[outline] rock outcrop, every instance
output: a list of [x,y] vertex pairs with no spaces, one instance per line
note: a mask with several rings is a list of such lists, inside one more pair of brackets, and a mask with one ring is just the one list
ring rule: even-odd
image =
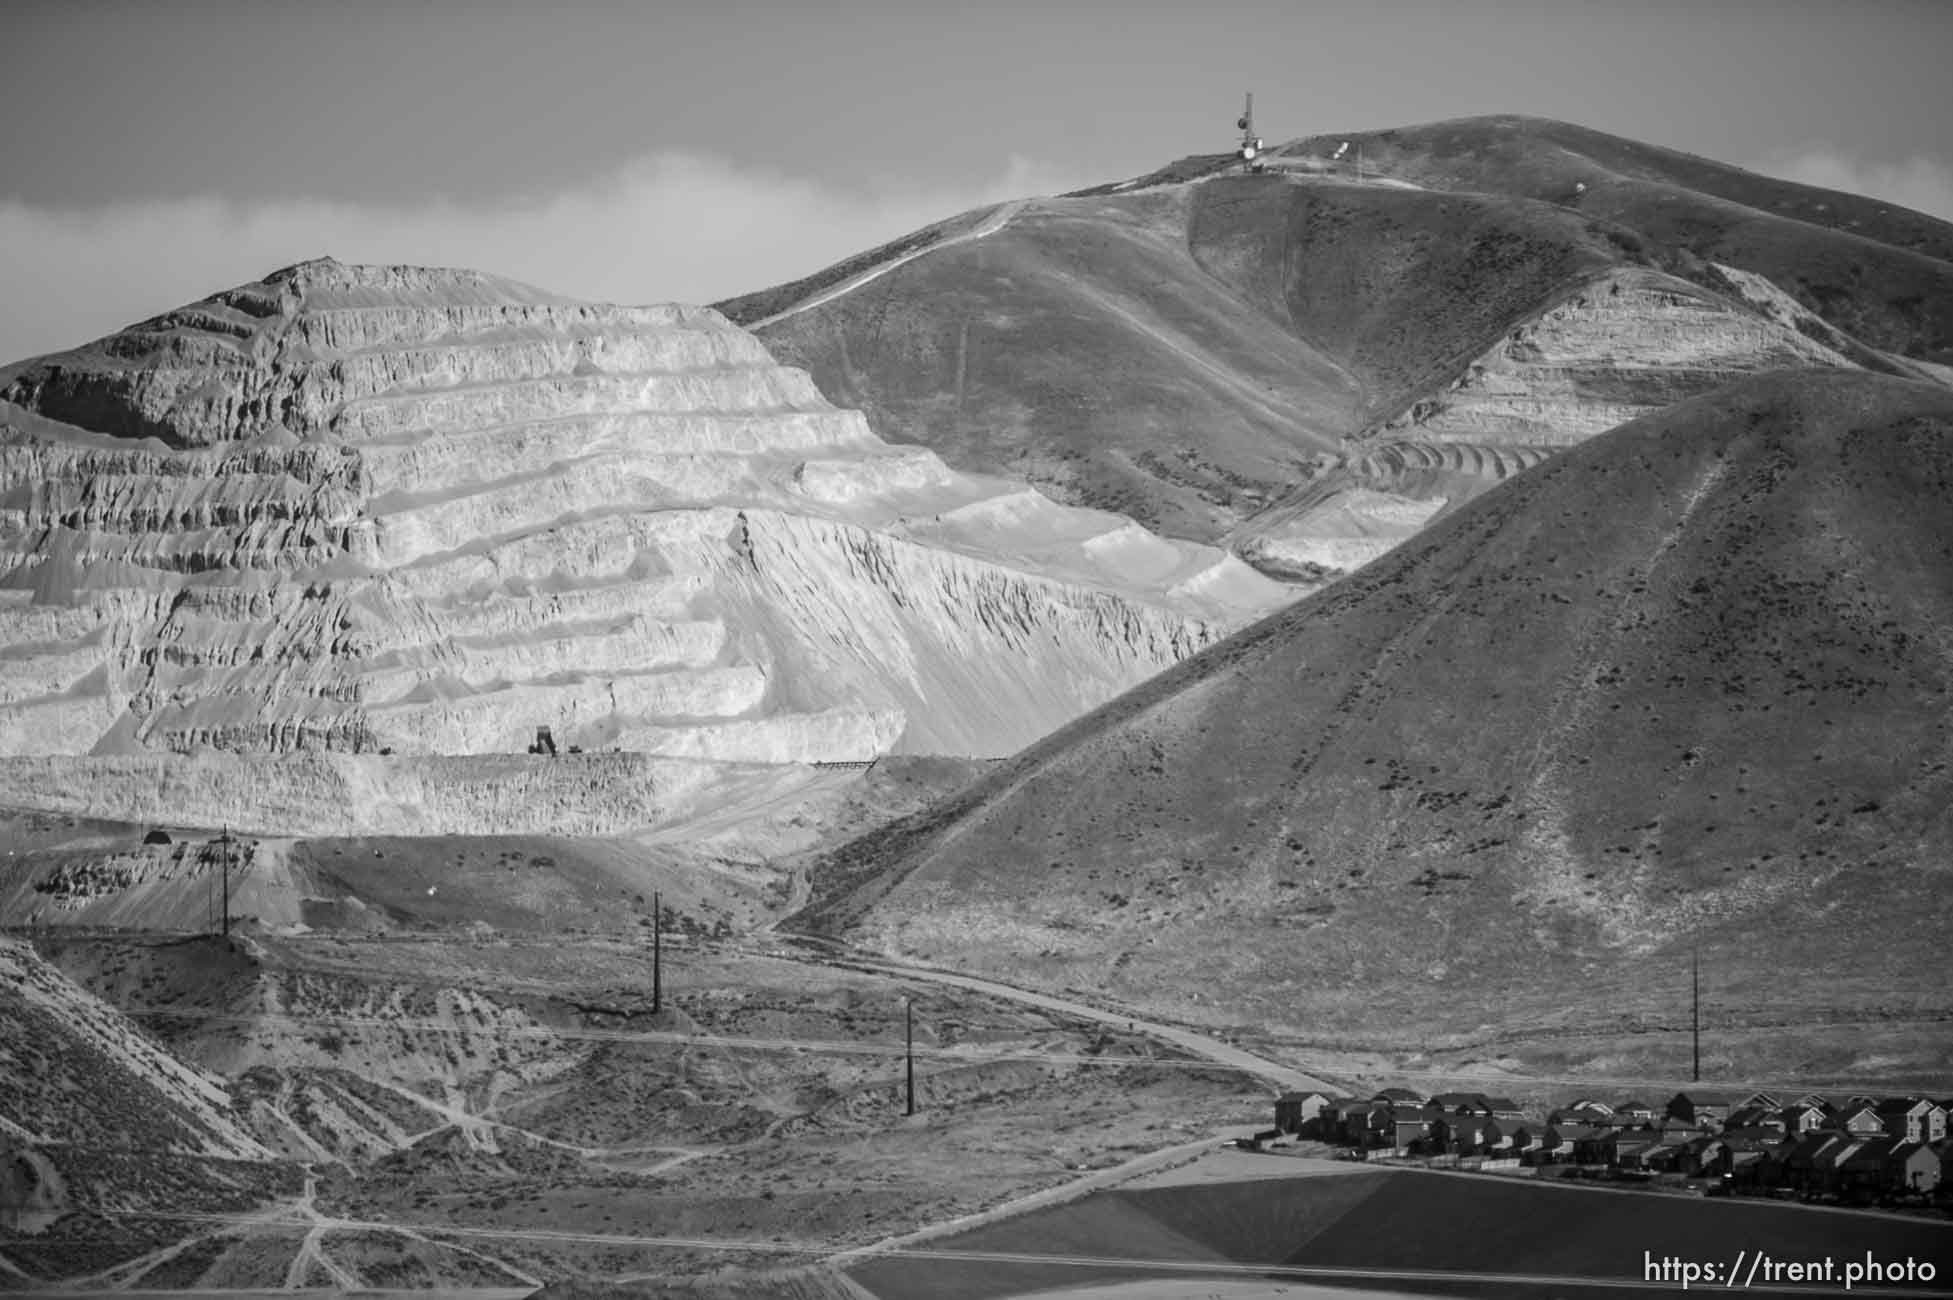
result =
[[1121,516],[1060,508],[1011,485],[952,472],[928,451],[890,447],[709,308],[593,306],[473,272],[345,266],[328,260],[302,264],[84,347],[0,372],[0,755],[167,753],[521,754],[546,726],[556,745],[759,763],[868,758],[892,750],[1000,756],[1283,601],[1283,591],[1216,549],[1139,536]]
[[1765,279],[1730,267],[1715,269],[1730,290],[1726,296],[1662,272],[1627,266],[1575,283],[1534,316],[1516,322],[1496,344],[1469,362],[1451,381],[1351,439],[1344,455],[1323,459],[1305,487],[1236,531],[1237,551],[1265,570],[1325,578],[1362,566],[1416,533],[1428,523],[1560,449],[1755,372],[1783,369],[1858,369],[1849,353],[1865,349],[1800,310]]

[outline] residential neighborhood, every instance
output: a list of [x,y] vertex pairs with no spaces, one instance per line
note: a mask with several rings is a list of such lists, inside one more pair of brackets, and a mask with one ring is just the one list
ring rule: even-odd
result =
[[1277,1099],[1274,1128],[1257,1136],[1258,1144],[1290,1138],[1312,1139],[1343,1149],[1346,1157],[1486,1170],[1529,1170],[1537,1174],[1678,1182],[1701,1180],[1709,1194],[1757,1194],[1854,1204],[1947,1204],[1953,1184],[1942,1181],[1942,1165],[1953,1153],[1946,1134],[1953,1098],[1688,1090],[1661,1101],[1584,1095],[1541,1115],[1505,1097],[1463,1092],[1427,1094],[1395,1086],[1367,1098],[1334,1097],[1318,1092],[1290,1092]]

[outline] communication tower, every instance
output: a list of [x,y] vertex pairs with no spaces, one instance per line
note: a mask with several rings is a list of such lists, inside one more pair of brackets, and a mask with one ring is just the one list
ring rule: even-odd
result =
[[1254,134],[1252,92],[1247,92],[1244,112],[1236,123],[1242,134],[1237,154],[1251,171],[1260,172],[1264,166],[1258,161],[1264,142]]

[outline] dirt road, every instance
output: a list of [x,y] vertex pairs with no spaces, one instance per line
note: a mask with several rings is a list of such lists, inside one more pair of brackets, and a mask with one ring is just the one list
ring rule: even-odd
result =
[[1136,1031],[1169,1043],[1189,1053],[1253,1076],[1278,1091],[1319,1091],[1336,1096],[1341,1089],[1298,1070],[1189,1029],[1141,1019],[1121,1011],[1109,1010],[972,976],[873,957],[835,946],[830,950],[816,941],[804,943],[807,951],[824,954],[816,959],[830,961],[858,970],[952,986],[1083,1019]]
[[959,244],[994,235],[1025,207],[1029,200],[1013,200],[1000,205],[978,225],[962,233],[901,254],[818,292],[791,307],[745,326],[750,331],[756,331],[838,298],[918,258]]

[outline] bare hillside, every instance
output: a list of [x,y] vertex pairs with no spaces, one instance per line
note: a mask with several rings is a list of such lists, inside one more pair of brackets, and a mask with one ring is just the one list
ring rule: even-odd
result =
[[1614,1025],[1673,1015],[1689,947],[1700,944],[1731,1023],[1807,1023],[1866,1014],[1945,1016],[1937,959],[1949,917],[1953,567],[1953,394],[1929,385],[1835,371],[1765,375],[1636,421],[1519,475],[1362,571],[1091,714],[952,799],[831,854],[815,872],[816,900],[795,924],[967,969],[1086,989],[1192,1017],[1407,1042],[1495,1025]]

